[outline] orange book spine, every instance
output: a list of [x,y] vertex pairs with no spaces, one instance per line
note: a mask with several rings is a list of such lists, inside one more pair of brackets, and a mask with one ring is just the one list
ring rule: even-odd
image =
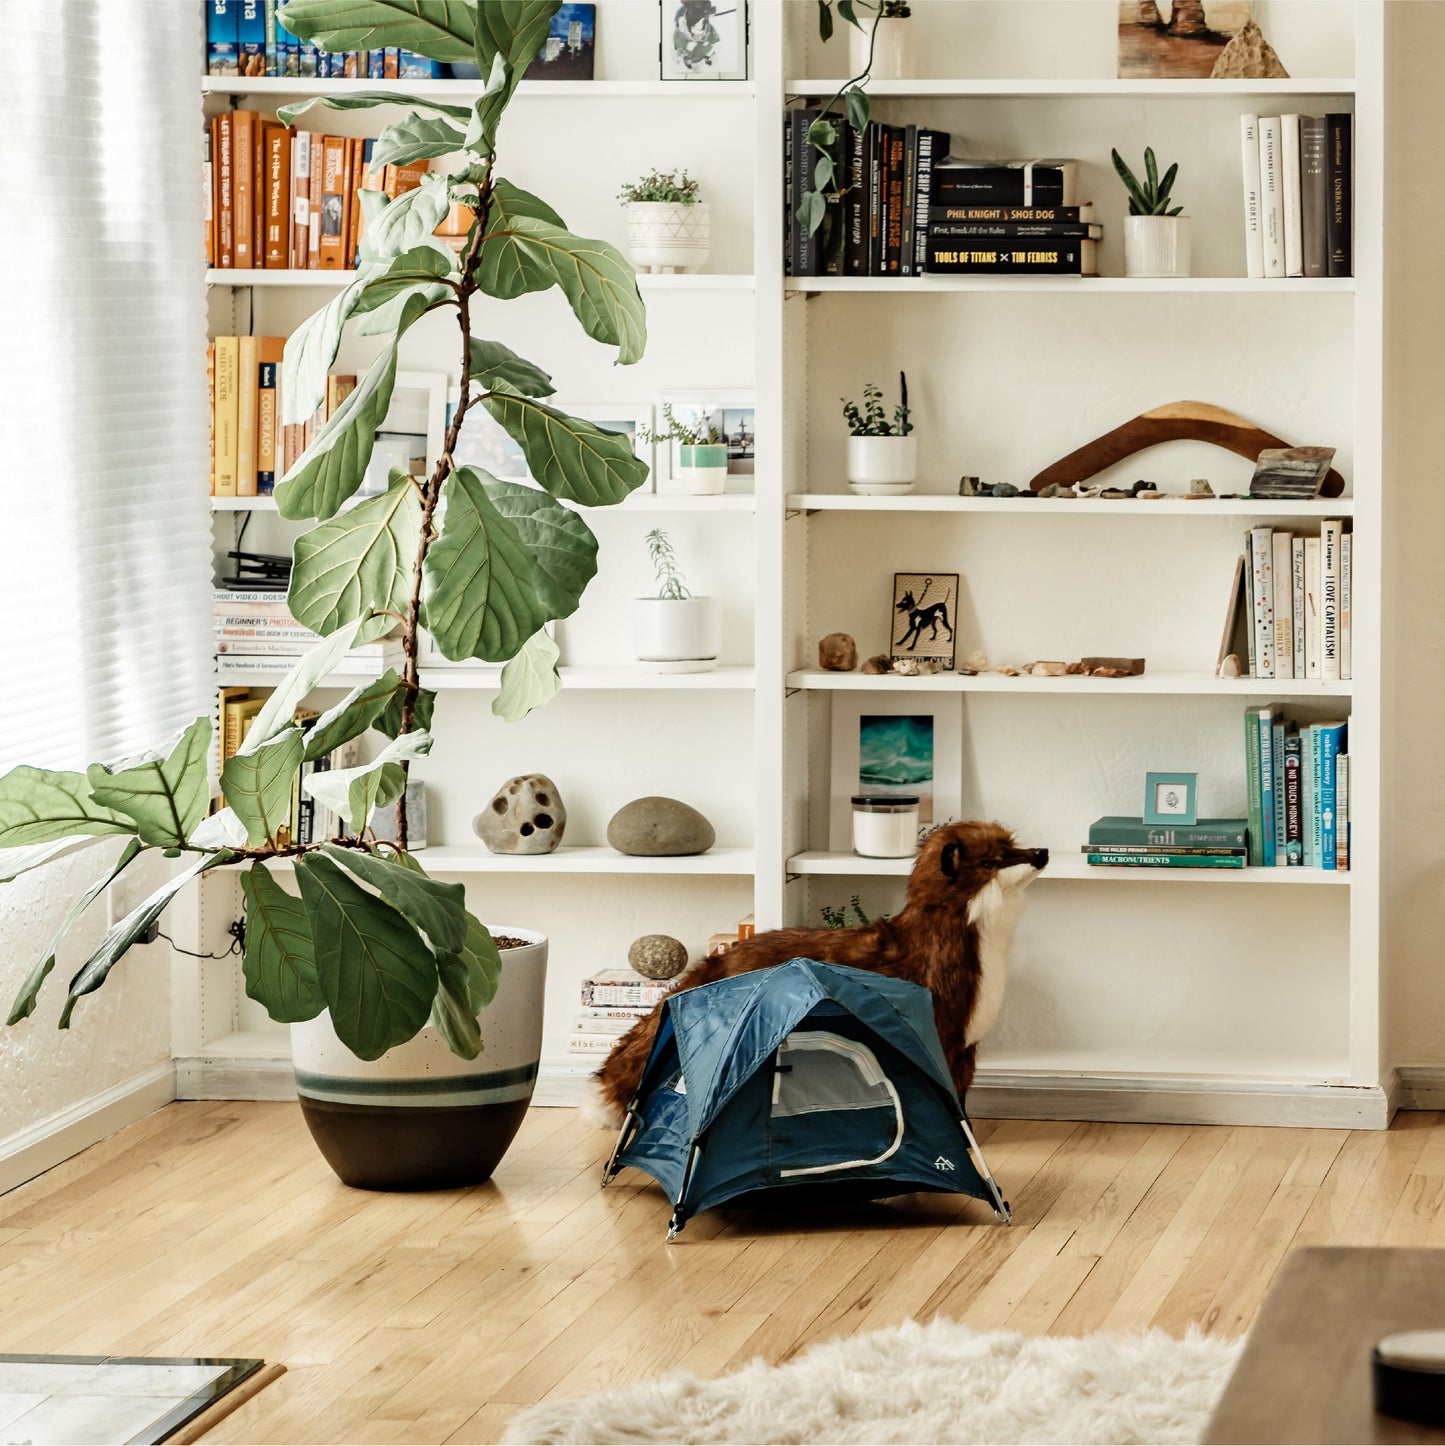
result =
[[204,157],[203,170],[203,200],[205,223],[205,251],[207,268],[216,267],[216,218],[214,202],[215,184],[215,172],[213,159],[214,125],[214,121],[207,124],[203,138]]
[[345,143],[342,251],[342,269],[350,268],[353,260],[354,211],[356,204],[356,167],[359,142],[354,138],[346,138]]
[[309,137],[304,133],[293,132],[290,136],[290,181],[291,215],[289,266],[295,269],[303,269],[306,265],[306,252],[309,233],[309,162],[310,146]]
[[258,339],[257,352],[258,386],[256,467],[258,494],[268,494],[283,474],[278,470],[283,451],[279,419],[281,414],[280,397],[280,374],[284,351],[285,339],[281,337],[263,337]]
[[232,177],[233,185],[233,224],[235,265],[238,270],[255,266],[253,247],[254,217],[254,112],[238,110],[233,113]]
[[392,199],[420,185],[422,176],[429,170],[429,161],[424,158],[403,166],[387,165],[384,172],[383,189],[388,198]]
[[289,244],[288,139],[286,130],[279,126],[268,126],[265,132],[266,181],[264,264],[267,269],[287,267]]
[[215,118],[215,134],[213,142],[213,161],[216,177],[217,263],[219,267],[230,268],[235,265],[232,163],[233,116],[231,112],[224,112]]
[[320,269],[343,269],[345,225],[347,144],[345,138],[329,136],[324,138],[319,252]]
[[257,496],[258,391],[259,385],[257,337],[249,335],[239,337],[239,380],[237,392],[237,447],[236,496]]
[[267,121],[275,119],[258,115],[253,123],[253,174],[252,205],[253,209],[252,246],[253,267],[264,267],[266,224],[266,173],[265,127]]
[[308,188],[308,232],[306,265],[308,269],[318,269],[320,265],[320,238],[324,137],[318,134],[310,136]]
[[347,396],[355,390],[357,383],[356,375],[332,375],[327,377],[327,386],[325,406],[325,416],[328,421],[334,416]]

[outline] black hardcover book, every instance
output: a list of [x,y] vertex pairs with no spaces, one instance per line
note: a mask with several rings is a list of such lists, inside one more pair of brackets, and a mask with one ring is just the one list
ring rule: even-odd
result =
[[927,233],[932,221],[933,172],[935,161],[946,155],[951,143],[951,136],[947,133],[920,127],[917,136],[917,161],[914,206],[914,245],[913,262],[915,274],[920,274],[925,270]]
[[881,123],[871,122],[869,128],[870,141],[869,156],[869,256],[867,276],[882,275],[882,239],[884,227],[884,189],[882,179],[886,148],[886,129]]
[[1068,206],[1045,206],[1023,207],[984,205],[945,205],[938,198],[935,186],[929,221],[956,223],[989,222],[1002,223],[1052,223],[1075,222],[1090,219],[1083,214],[1087,210],[1092,217],[1092,207]]
[[1053,239],[1072,238],[1097,240],[1102,237],[1102,226],[1095,223],[1017,223],[983,222],[972,223],[938,222],[929,226],[929,234],[940,239],[978,238],[1004,240],[1023,238],[1038,238]]
[[1022,165],[935,162],[934,175],[935,196],[941,204],[1034,207],[1072,204],[1072,163],[1039,163],[1027,168]]
[[1329,187],[1326,163],[1326,117],[1301,116],[1300,135],[1301,217],[1303,272],[1304,277],[1324,277],[1329,275],[1326,231]]
[[1013,246],[982,242],[962,243],[929,235],[926,272],[934,274],[1015,275],[1044,274],[1078,275],[1093,274],[1092,243],[1085,241],[1057,242],[1025,241]]
[[783,124],[784,163],[783,228],[783,248],[784,276],[794,275],[794,219],[792,209],[794,177],[793,136],[791,115],[785,112]]
[[884,245],[884,274],[890,276],[900,275],[904,182],[904,149],[905,127],[891,125],[888,129],[887,193],[886,214],[887,226]]
[[900,275],[911,275],[915,272],[914,257],[918,126],[909,123],[904,129],[901,208],[902,218],[900,241]]
[[1348,277],[1353,274],[1352,229],[1352,115],[1348,113],[1333,113],[1326,116],[1326,159],[1328,182],[1326,226],[1327,248],[1327,274],[1332,277]]
[[845,212],[844,275],[868,276],[870,155],[872,144],[872,126],[864,130],[848,129],[849,148]]
[[850,124],[841,121],[838,125],[838,137],[833,156],[835,168],[833,191],[843,193],[838,199],[830,200],[818,238],[821,246],[821,275],[840,276],[846,272],[845,259],[849,236],[848,204],[850,199],[847,189],[854,131]]
[[804,195],[811,190],[813,173],[812,148],[807,139],[807,132],[820,113],[815,109],[796,109],[789,113],[792,142],[792,182],[788,198],[788,205],[793,241],[793,256],[792,275],[796,277],[819,275],[816,253],[812,238],[798,217],[798,207]]

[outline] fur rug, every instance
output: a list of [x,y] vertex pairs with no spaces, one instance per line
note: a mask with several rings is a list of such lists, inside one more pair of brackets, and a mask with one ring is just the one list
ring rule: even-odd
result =
[[1196,1333],[1178,1341],[1157,1330],[1141,1335],[1097,1334],[1073,1338],[1032,1338],[1005,1332],[979,1332],[942,1318],[818,1344],[776,1369],[758,1361],[720,1380],[704,1381],[684,1372],[579,1399],[548,1401],[524,1411],[511,1421],[506,1439],[513,1443],[687,1442],[692,1443],[1077,1443],[1190,1443],[1199,1441],[1236,1358],[1240,1343]]

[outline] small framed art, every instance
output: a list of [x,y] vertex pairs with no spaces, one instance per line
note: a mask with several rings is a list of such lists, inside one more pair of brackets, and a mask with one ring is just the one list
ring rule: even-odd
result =
[[1197,821],[1197,773],[1159,773],[1151,772],[1146,775],[1146,793],[1143,818],[1145,823],[1159,825],[1194,825]]
[[592,3],[573,3],[567,0],[551,18],[548,34],[541,49],[525,70],[524,79],[532,81],[589,81],[595,78],[596,5]]
[[358,497],[379,496],[387,490],[391,468],[399,467],[421,480],[427,476],[441,454],[445,442],[447,382],[445,373],[397,372],[386,416],[375,432],[372,456]]
[[643,433],[651,431],[653,424],[653,410],[650,403],[592,403],[552,402],[561,411],[589,422],[604,431],[625,434],[631,442],[634,454],[649,467],[649,477],[636,492],[647,493],[655,490],[653,443],[644,439]]
[[890,656],[893,660],[912,659],[937,663],[944,672],[954,670],[956,649],[955,632],[960,575],[931,573],[895,573],[893,590]]
[[[754,394],[740,389],[716,389],[708,391],[680,391],[663,393],[659,399],[662,406],[670,407],[676,421],[704,435],[716,431],[719,440],[727,446],[728,490],[749,490],[752,483],[734,479],[751,479],[754,474],[756,449]],[[658,492],[678,492],[684,490],[677,477],[679,463],[678,442],[665,442],[657,448],[655,471]]]
[[[455,465],[481,468],[500,480],[528,483],[533,481],[522,448],[482,405],[473,405],[468,409],[453,456]],[[460,398],[459,388],[453,387],[448,390],[446,416],[448,426]]]
[[662,80],[699,81],[748,79],[748,44],[746,0],[660,0]]

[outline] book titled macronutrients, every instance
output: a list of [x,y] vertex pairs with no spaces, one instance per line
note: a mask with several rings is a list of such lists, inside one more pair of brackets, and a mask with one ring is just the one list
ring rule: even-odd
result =
[[1327,216],[1329,191],[1325,117],[1302,116],[1300,120],[1300,209],[1303,273],[1306,278],[1328,276]]
[[1284,778],[1284,859],[1287,866],[1296,867],[1303,865],[1303,816],[1301,804],[1301,780],[1302,764],[1301,741],[1297,730],[1291,727],[1285,735]]
[[1249,531],[1251,591],[1254,643],[1254,676],[1263,679],[1271,679],[1275,676],[1274,651],[1273,541],[1270,527],[1256,527]]
[[1272,541],[1272,565],[1274,612],[1274,662],[1276,679],[1294,679],[1293,566],[1293,536],[1288,532],[1274,531]]
[[1341,871],[1348,870],[1350,863],[1349,853],[1350,835],[1350,761],[1348,753],[1340,753],[1336,758],[1336,806],[1335,811],[1336,833],[1336,868]]
[[1344,522],[1334,519],[1321,522],[1321,624],[1321,680],[1327,682],[1341,680],[1339,639],[1341,542]]
[[1200,848],[1243,849],[1249,845],[1249,822],[1245,819],[1202,819],[1191,825],[1177,824],[1159,825],[1146,823],[1143,819],[1124,816],[1104,816],[1089,825],[1088,846],[1109,847],[1122,846],[1171,851]]
[[935,217],[939,223],[1054,224],[1089,222],[1093,221],[1094,209],[1092,205],[1072,206],[1022,206],[946,205],[938,201],[931,210],[930,223]]
[[950,157],[934,166],[934,194],[942,206],[1072,206],[1076,204],[1076,163],[1070,160],[976,160]]
[[1261,234],[1264,276],[1268,278],[1282,278],[1285,274],[1280,155],[1280,117],[1260,116],[1259,121],[1261,195]]
[[1264,277],[1263,244],[1261,230],[1261,175],[1259,137],[1260,117],[1256,114],[1241,115],[1241,143],[1244,225],[1247,277],[1260,278]]
[[207,0],[207,73],[214,76],[238,76],[238,24],[239,0]]
[[939,240],[961,238],[979,238],[1005,240],[1028,238],[1100,240],[1104,231],[1101,225],[1087,222],[1035,223],[981,222],[962,223],[954,222],[940,222],[930,226],[929,235]]
[[948,239],[929,236],[925,269],[928,274],[1023,275],[1049,274],[1084,276],[1096,276],[1095,243],[1089,240],[1053,241],[1029,240],[1010,245],[978,243],[967,245]]
[[1353,275],[1352,208],[1352,116],[1348,113],[1333,113],[1325,117],[1326,127],[1327,204],[1326,211],[1327,273],[1330,277],[1347,277]]
[[1344,749],[1344,741],[1347,724],[1342,720],[1332,720],[1315,725],[1318,755],[1318,774],[1320,834],[1320,867],[1327,870],[1337,869],[1336,849],[1337,835],[1336,797],[1337,791],[1336,758]]
[[1147,853],[1135,856],[1125,856],[1091,852],[1085,854],[1085,862],[1092,866],[1106,867],[1189,868],[1218,868],[1239,869],[1246,866],[1246,858],[1239,853],[1229,854],[1201,855],[1170,852]]
[[1352,680],[1352,633],[1351,610],[1352,572],[1352,534],[1347,531],[1342,534],[1340,542],[1339,635],[1340,675],[1342,680]]
[[1300,135],[1301,115],[1284,114],[1280,118],[1280,172],[1285,275],[1291,277],[1303,277],[1301,207]]

